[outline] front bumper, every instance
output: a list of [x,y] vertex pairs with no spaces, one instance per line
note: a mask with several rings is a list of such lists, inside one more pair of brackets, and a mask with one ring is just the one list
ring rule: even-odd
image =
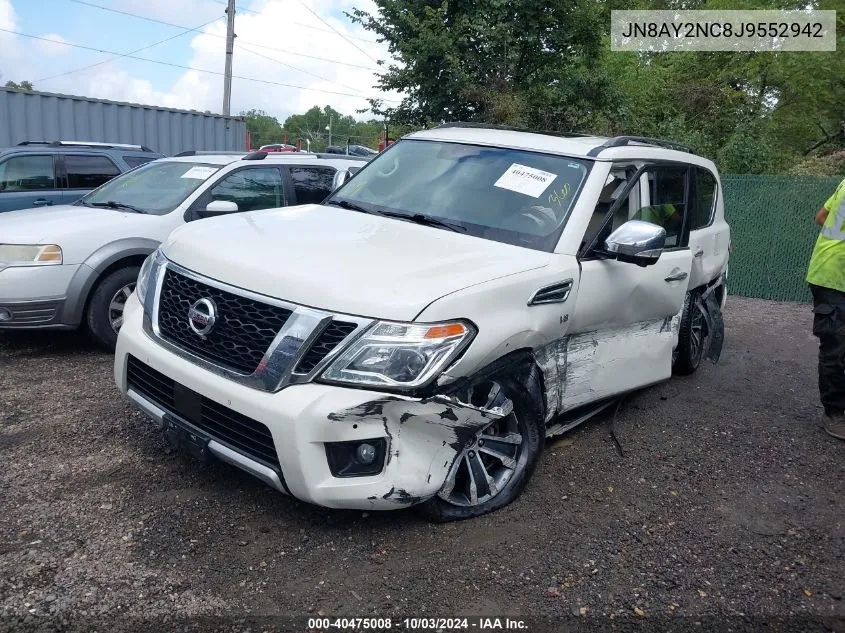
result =
[[10,267],[0,270],[0,309],[11,314],[11,320],[0,320],[0,328],[31,329],[71,329],[74,325],[63,321],[63,316],[68,288],[80,265],[69,265]]
[[[120,390],[153,417],[160,420],[166,411],[128,389],[127,368],[130,356],[205,398],[265,425],[272,435],[281,470],[278,474],[210,433],[209,452],[253,474],[272,486],[305,501],[332,508],[391,509],[412,505],[433,496],[440,489],[457,454],[474,439],[476,432],[491,423],[497,414],[438,398],[423,400],[365,390],[310,383],[289,386],[275,393],[260,391],[221,377],[190,362],[159,345],[142,330],[142,307],[133,295],[127,303],[115,355],[115,378]],[[326,443],[384,438],[388,444],[384,469],[378,475],[340,478],[332,475],[326,456]]]

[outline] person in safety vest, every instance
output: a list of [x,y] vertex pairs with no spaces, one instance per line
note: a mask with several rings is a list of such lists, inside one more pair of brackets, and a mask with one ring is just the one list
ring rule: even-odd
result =
[[815,219],[822,227],[810,260],[807,278],[814,301],[813,334],[819,338],[819,383],[820,399],[824,408],[823,425],[828,434],[839,439],[845,439],[845,180],[843,180],[832,195],[818,212]]
[[670,233],[681,227],[682,222],[682,218],[673,204],[661,204],[643,207],[635,214],[634,219],[636,219],[656,224],[664,228]]

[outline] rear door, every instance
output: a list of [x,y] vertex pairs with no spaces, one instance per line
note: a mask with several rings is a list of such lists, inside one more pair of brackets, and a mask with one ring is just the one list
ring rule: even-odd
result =
[[337,170],[333,167],[327,166],[289,166],[287,168],[291,184],[291,205],[320,204],[333,190],[334,177]]
[[54,155],[48,153],[42,154],[22,153],[0,158],[0,212],[28,208],[48,206],[62,203],[62,193],[58,187]]
[[59,170],[63,187],[62,200],[64,204],[71,204],[83,196],[121,173],[120,169],[106,154],[62,154],[58,155]]
[[[627,221],[641,216],[646,207],[671,204],[676,211],[662,222],[667,232],[666,248],[656,263],[647,267],[602,258],[596,249],[581,254],[581,276],[567,350],[567,377],[562,400],[565,410],[670,378],[672,352],[677,342],[677,327],[687,288],[692,261],[684,224],[689,203],[689,168],[684,165],[656,165],[647,168],[603,230],[600,222],[592,222],[584,239],[587,247],[596,235],[601,246],[608,233]],[[616,181],[608,181],[608,202],[619,190],[629,166],[620,165],[612,171],[618,175]],[[606,217],[605,207],[598,210]]]
[[722,273],[728,257],[729,241],[729,229],[719,208],[723,207],[722,193],[715,175],[709,170],[700,166],[694,166],[689,223],[689,244],[693,259],[689,287],[696,288],[716,279]]

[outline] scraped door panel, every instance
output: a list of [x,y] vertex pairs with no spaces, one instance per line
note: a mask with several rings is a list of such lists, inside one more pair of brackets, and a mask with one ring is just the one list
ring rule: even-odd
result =
[[580,284],[566,354],[566,375],[562,399],[564,410],[670,378],[672,352],[677,342],[678,327],[691,268],[691,255],[688,248],[664,252],[656,264],[646,267],[610,260],[583,261]]

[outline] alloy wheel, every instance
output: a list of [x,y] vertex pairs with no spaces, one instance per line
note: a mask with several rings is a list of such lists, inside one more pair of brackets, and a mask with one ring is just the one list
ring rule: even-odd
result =
[[523,465],[521,461],[523,439],[521,423],[512,403],[498,382],[487,381],[472,388],[467,401],[472,404],[487,409],[499,408],[510,413],[478,431],[473,439],[456,458],[438,495],[443,500],[456,506],[476,506],[488,501],[500,492]]
[[118,332],[123,323],[123,316],[126,302],[134,290],[136,284],[133,282],[122,287],[114,294],[109,304],[108,313],[110,325],[115,333]]

